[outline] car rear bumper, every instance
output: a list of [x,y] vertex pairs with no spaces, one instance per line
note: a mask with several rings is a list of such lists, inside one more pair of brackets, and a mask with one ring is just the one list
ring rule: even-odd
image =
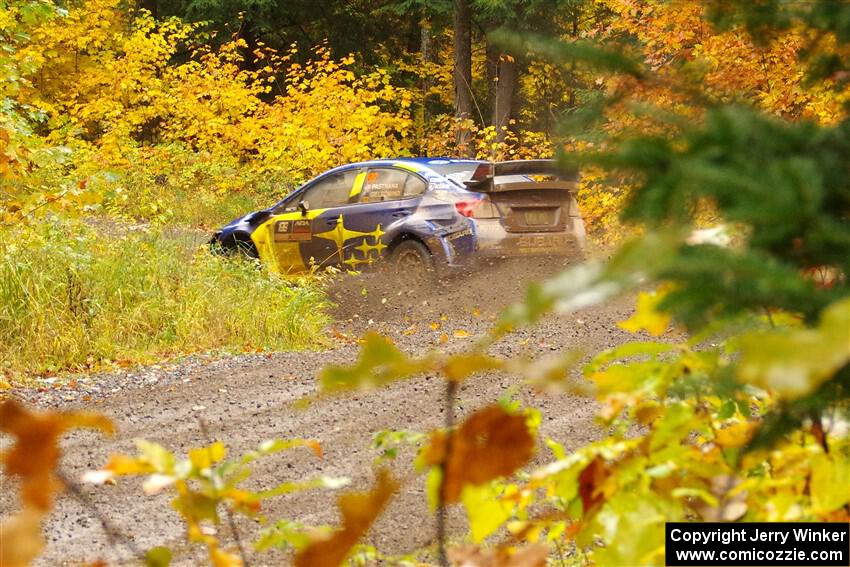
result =
[[476,256],[482,258],[504,258],[538,256],[579,257],[583,255],[586,243],[584,224],[581,218],[571,217],[572,222],[568,223],[567,230],[562,231],[532,232],[507,232],[498,219],[476,219],[476,231],[477,243]]

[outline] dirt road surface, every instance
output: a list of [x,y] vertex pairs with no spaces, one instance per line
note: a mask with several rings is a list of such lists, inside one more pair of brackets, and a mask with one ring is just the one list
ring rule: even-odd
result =
[[[247,486],[256,489],[272,487],[283,481],[305,479],[320,475],[349,478],[354,488],[367,488],[372,481],[376,451],[370,447],[374,434],[384,429],[426,431],[442,425],[443,382],[437,376],[423,376],[374,391],[317,401],[306,409],[296,409],[292,403],[316,391],[316,374],[325,364],[353,362],[358,348],[352,339],[371,328],[389,335],[407,352],[423,352],[432,348],[459,349],[487,330],[499,309],[518,297],[531,270],[492,270],[454,282],[434,292],[408,293],[393,286],[369,289],[370,283],[350,279],[335,287],[337,330],[328,330],[335,347],[325,351],[245,355],[216,360],[202,357],[115,374],[44,383],[45,388],[15,391],[14,396],[41,407],[84,408],[98,410],[113,419],[119,431],[111,439],[88,431],[70,433],[64,443],[63,474],[71,480],[106,463],[111,452],[134,453],[133,438],[152,440],[179,454],[210,442],[201,431],[200,420],[205,422],[211,437],[225,443],[232,455],[243,454],[270,437],[319,439],[325,453],[321,460],[305,447],[258,460]],[[66,495],[59,500],[46,525],[47,546],[40,565],[79,564],[102,560],[112,564],[135,564],[134,551],[165,544],[175,550],[175,565],[191,565],[203,561],[202,550],[184,545],[184,526],[169,504],[168,494],[145,496],[139,479],[122,479],[114,486],[81,486],[81,493],[88,502]],[[541,440],[550,436],[571,450],[601,435],[594,424],[594,400],[565,394],[542,394],[522,385],[517,377],[493,373],[466,381],[459,390],[457,412],[459,418],[506,395],[543,412],[538,463],[551,457]],[[580,348],[591,354],[628,340],[615,323],[631,315],[632,300],[626,298],[566,316],[552,316],[534,328],[517,330],[495,346],[494,351],[503,355],[541,355],[567,348]],[[394,475],[406,479],[401,490],[365,540],[387,553],[411,552],[433,543],[435,519],[427,510],[423,475],[416,475],[411,463],[415,450],[403,450],[392,464]],[[286,518],[312,525],[338,523],[334,492],[322,489],[290,495],[268,501],[263,512],[270,519]],[[286,564],[285,554],[254,555],[249,546],[261,526],[249,520],[239,520],[236,528],[253,564]],[[13,480],[1,476],[0,513],[5,517],[17,507]],[[110,542],[98,519],[98,513],[133,543]],[[450,519],[451,533],[462,534],[462,512],[453,509]],[[233,542],[229,528],[221,526],[221,540]],[[454,331],[466,331],[470,337],[456,337]],[[443,332],[450,338],[444,345],[439,342]],[[429,323],[441,324],[435,331]]]

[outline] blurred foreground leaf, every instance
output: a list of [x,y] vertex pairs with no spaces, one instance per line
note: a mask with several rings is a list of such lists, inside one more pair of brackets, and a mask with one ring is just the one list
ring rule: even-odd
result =
[[338,500],[340,513],[342,517],[342,528],[330,534],[322,533],[312,537],[310,543],[295,556],[293,564],[297,567],[336,567],[344,561],[351,549],[365,534],[386,506],[398,488],[398,484],[392,478],[387,470],[378,471],[375,487],[368,493],[349,493],[341,495]]
[[423,462],[428,465],[443,467],[442,501],[448,503],[459,502],[464,485],[480,485],[494,479],[512,474],[529,460],[534,452],[535,440],[528,428],[525,416],[509,413],[499,405],[493,405],[478,411],[465,420],[457,430],[449,432],[435,432],[423,456]]

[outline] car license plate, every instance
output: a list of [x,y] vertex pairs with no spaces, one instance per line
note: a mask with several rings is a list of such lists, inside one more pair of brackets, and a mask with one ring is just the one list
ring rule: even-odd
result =
[[550,225],[553,221],[553,212],[549,210],[536,210],[534,211],[525,211],[524,216],[526,225],[531,226]]

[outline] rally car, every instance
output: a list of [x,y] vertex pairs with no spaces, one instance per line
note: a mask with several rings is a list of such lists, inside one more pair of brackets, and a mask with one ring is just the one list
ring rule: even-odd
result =
[[318,176],[270,207],[235,219],[213,235],[212,244],[220,249],[242,251],[261,260],[271,270],[288,273],[329,265],[359,271],[385,258],[404,272],[443,271],[469,266],[477,260],[523,256],[547,256],[570,257],[582,254],[585,243],[585,227],[575,197],[577,174],[562,174],[551,160],[523,160],[493,163],[479,160],[435,158],[404,158],[369,161],[340,166]]

